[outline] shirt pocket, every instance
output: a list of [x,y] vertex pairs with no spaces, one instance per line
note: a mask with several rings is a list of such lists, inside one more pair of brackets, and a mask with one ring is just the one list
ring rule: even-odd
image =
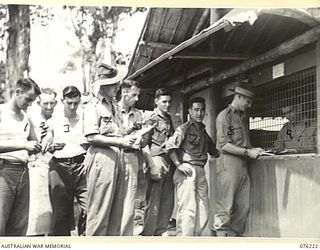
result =
[[187,151],[193,154],[202,152],[201,151],[201,140],[200,136],[194,133],[189,133],[187,136],[186,140],[187,142]]
[[233,125],[229,126],[227,134],[229,135],[232,140],[236,142],[241,141],[242,141],[244,136],[243,129],[241,126],[237,125],[231,126]]
[[167,137],[168,131],[167,127],[163,125],[159,125],[161,126],[157,126],[154,128],[153,139],[153,140],[160,144],[164,143]]

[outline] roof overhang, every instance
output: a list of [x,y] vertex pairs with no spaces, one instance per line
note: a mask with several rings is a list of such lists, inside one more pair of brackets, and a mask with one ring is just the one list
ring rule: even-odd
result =
[[246,22],[249,22],[251,26],[258,17],[259,11],[252,9],[232,9],[229,13],[219,20],[207,28],[202,30],[201,32],[187,40],[183,42],[167,52],[163,54],[140,69],[138,70],[128,77],[130,79],[134,79],[140,75],[144,73],[155,66],[166,60],[170,60],[178,53],[189,47],[201,42],[207,38],[211,35],[222,29],[229,31],[235,27],[240,25]]

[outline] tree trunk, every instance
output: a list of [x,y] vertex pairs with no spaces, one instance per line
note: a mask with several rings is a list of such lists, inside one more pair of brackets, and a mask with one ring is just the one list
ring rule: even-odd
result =
[[110,51],[111,61],[111,65],[116,65],[116,58],[115,43],[116,33],[118,29],[118,22],[119,18],[118,15],[114,15],[112,18],[113,29],[110,44]]
[[106,39],[104,38],[103,37],[100,41],[99,45],[96,46],[99,46],[99,50],[97,52],[97,65],[101,64],[101,63],[105,62],[105,57],[107,45],[106,47]]
[[94,29],[93,34],[89,37],[90,45],[90,51],[88,57],[89,71],[88,80],[88,84],[91,84],[92,82],[95,78],[97,67],[97,62],[98,58],[97,53],[97,45],[99,41],[101,38],[101,34],[100,30],[99,25],[96,21],[94,24]]
[[97,67],[97,57],[95,53],[91,55],[91,59],[90,60],[91,62],[89,66],[89,79],[88,83],[91,84],[95,78]]
[[82,78],[83,88],[83,92],[87,92],[87,79],[86,74],[87,76],[86,71],[86,55],[84,49],[84,44],[83,46],[82,41],[80,41],[81,47],[81,66]]
[[30,13],[29,6],[25,5],[8,5],[9,16],[8,41],[7,53],[6,64],[6,94],[8,99],[12,95],[12,91],[18,79],[28,76],[29,70],[30,41]]

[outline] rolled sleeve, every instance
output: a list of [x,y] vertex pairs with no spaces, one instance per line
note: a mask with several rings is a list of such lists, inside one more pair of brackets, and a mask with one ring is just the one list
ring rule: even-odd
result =
[[179,127],[178,127],[172,136],[167,140],[166,145],[166,150],[168,151],[180,148],[181,145],[184,139],[184,134],[181,128]]
[[92,104],[87,104],[84,111],[84,136],[86,136],[94,134],[98,134],[100,133],[99,126],[99,116],[96,109],[96,106]]
[[232,138],[228,135],[229,130],[229,126],[230,126],[225,115],[226,114],[221,113],[220,114],[217,118],[216,122],[217,136],[217,145],[220,149],[228,143],[232,143],[233,142]]

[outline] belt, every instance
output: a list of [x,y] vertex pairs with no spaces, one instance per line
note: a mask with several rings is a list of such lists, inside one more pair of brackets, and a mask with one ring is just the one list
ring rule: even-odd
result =
[[196,163],[189,162],[185,161],[181,162],[184,163],[185,163],[196,166],[203,168],[204,168],[205,164],[204,162],[204,164]]
[[27,164],[25,162],[13,161],[5,159],[0,159],[0,165],[4,166],[8,166],[8,165],[12,166],[16,166],[27,167]]
[[80,155],[68,158],[58,158],[54,157],[55,161],[69,164],[80,163],[82,163],[84,161],[85,155],[86,154],[82,154]]
[[136,153],[136,150],[132,149],[123,149],[123,152],[126,153]]

